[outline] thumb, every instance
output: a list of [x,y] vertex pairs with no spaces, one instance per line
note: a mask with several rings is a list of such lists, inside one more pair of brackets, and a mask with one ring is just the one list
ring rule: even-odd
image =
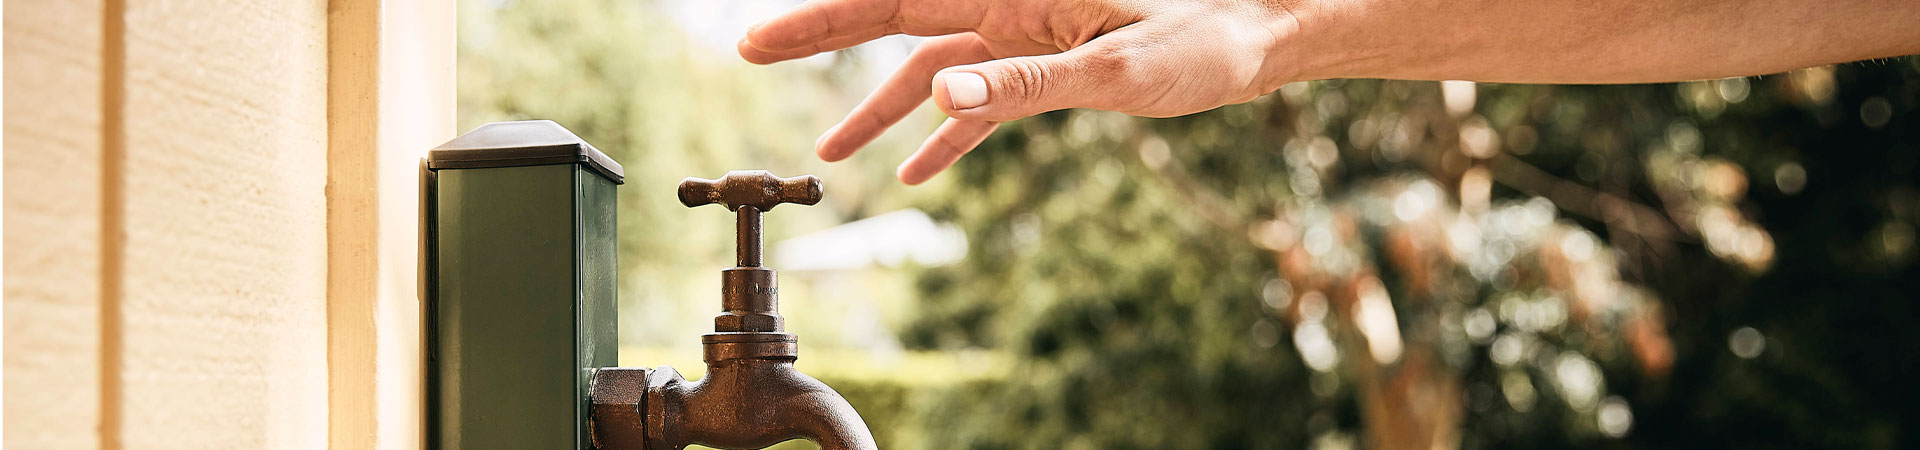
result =
[[1116,81],[1126,81],[1126,68],[1134,64],[1111,52],[1087,44],[1067,52],[1044,55],[1008,58],[949,68],[939,72],[933,79],[932,97],[937,105],[952,118],[1002,122],[1056,110],[1079,107],[1114,109],[1117,96],[1129,95]]

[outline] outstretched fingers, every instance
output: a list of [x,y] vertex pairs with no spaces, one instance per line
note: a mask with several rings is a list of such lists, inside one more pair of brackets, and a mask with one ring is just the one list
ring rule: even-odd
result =
[[916,185],[924,182],[949,167],[962,156],[976,147],[997,128],[999,122],[992,122],[949,118],[932,134],[919,150],[902,163],[897,172],[898,178],[905,184]]
[[933,38],[921,43],[900,67],[842,121],[820,137],[816,144],[816,153],[825,161],[836,161],[846,158],[872,141],[927,100],[931,92],[931,79],[935,73],[947,67],[984,61],[991,57],[982,42],[976,35],[970,33]]
[[1002,36],[991,45],[971,29],[982,25],[992,6],[995,17],[1028,18],[1057,6],[1046,0],[812,0],[750,30],[737,46],[743,58],[762,65],[847,48],[891,34],[947,35],[924,42],[907,61],[840,123],[819,138],[815,152],[824,160],[835,161],[848,157],[930,98],[951,117],[899,168],[898,175],[907,184],[920,184],[943,170],[980,143],[1002,122],[1053,110],[1077,107],[1124,110],[1120,107],[1142,101],[1132,89],[1147,83],[1152,71],[1142,71],[1107,35],[1058,54],[1059,43]]

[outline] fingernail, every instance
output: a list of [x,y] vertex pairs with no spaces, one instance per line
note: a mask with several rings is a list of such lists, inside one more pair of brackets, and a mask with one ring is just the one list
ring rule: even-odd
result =
[[950,102],[955,109],[960,110],[975,108],[986,104],[988,95],[986,82],[983,77],[975,73],[965,72],[955,72],[943,75],[943,80],[948,92]]

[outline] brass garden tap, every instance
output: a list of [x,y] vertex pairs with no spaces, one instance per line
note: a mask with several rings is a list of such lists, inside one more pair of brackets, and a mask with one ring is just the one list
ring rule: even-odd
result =
[[797,337],[784,331],[784,320],[778,313],[778,283],[774,270],[762,266],[761,214],[782,203],[816,204],[822,197],[821,182],[814,176],[779,178],[765,171],[734,171],[718,180],[688,178],[679,185],[679,199],[689,207],[718,203],[737,213],[737,266],[723,271],[723,313],[715,317],[715,332],[702,337],[707,374],[698,381],[687,381],[673,368],[607,368],[596,371],[591,391],[593,443],[597,449],[679,449],[692,444],[728,449],[755,449],[792,439],[809,439],[825,450],[876,450],[870,431],[854,409],[830,387],[796,370]]

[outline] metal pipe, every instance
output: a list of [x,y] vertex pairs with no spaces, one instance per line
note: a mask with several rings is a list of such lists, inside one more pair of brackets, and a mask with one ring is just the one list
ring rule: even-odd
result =
[[737,211],[736,231],[737,267],[760,267],[763,261],[762,212],[759,208],[751,205],[740,205]]

